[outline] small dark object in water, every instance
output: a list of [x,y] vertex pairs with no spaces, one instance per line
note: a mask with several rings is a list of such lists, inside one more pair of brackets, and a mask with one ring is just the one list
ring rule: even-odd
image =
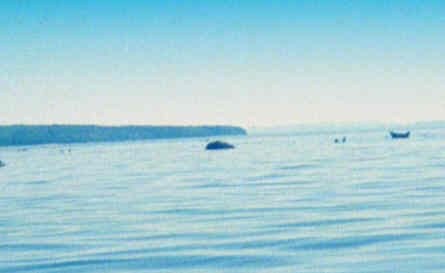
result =
[[[343,137],[341,141],[343,143],[347,142],[346,141],[346,137]],[[334,141],[334,143],[340,143],[340,140],[336,138]]]
[[206,150],[210,150],[225,149],[233,149],[234,147],[234,145],[225,142],[219,141],[213,141],[215,142],[211,142],[206,145]]
[[4,163],[0,160],[0,167],[3,167],[7,164]]
[[391,136],[393,139],[400,138],[408,138],[410,134],[410,131],[409,131],[405,133],[398,133],[391,131],[390,132]]

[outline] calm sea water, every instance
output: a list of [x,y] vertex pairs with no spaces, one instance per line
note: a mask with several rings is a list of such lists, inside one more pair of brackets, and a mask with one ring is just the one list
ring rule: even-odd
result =
[[344,144],[334,144],[332,134],[314,134],[269,136],[226,137],[220,138],[236,145],[237,149],[225,151],[204,151],[208,139],[197,139],[65,145],[32,146],[23,151],[18,147],[0,147],[0,158],[8,165],[0,170],[0,272],[303,272],[444,272],[445,266],[445,130],[424,130],[412,131],[412,138],[404,140],[391,140],[385,131],[347,133],[348,141]]

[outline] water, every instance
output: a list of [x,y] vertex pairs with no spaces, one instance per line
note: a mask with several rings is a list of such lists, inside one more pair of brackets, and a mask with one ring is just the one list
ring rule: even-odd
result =
[[208,139],[197,139],[63,145],[33,146],[24,151],[16,147],[0,147],[0,158],[8,165],[0,170],[0,272],[312,272],[438,272],[445,268],[445,130],[422,130],[413,132],[411,139],[394,141],[385,136],[386,132],[378,131],[349,133],[346,144],[334,144],[332,134],[320,134],[234,137],[221,138],[236,145],[237,149],[224,151],[204,151]]

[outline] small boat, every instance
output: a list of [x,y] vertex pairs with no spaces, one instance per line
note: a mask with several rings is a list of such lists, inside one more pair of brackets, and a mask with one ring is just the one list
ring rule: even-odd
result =
[[391,131],[390,132],[391,136],[393,139],[400,138],[408,138],[410,134],[410,131],[409,131],[405,133],[399,133]]

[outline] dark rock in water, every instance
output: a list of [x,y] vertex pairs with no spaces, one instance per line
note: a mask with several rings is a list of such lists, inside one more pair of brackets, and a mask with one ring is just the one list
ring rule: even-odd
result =
[[225,142],[219,141],[215,141],[207,144],[206,149],[206,150],[210,150],[227,149],[233,149],[234,147],[234,145]]
[[0,167],[3,167],[7,164],[4,163],[0,160]]

